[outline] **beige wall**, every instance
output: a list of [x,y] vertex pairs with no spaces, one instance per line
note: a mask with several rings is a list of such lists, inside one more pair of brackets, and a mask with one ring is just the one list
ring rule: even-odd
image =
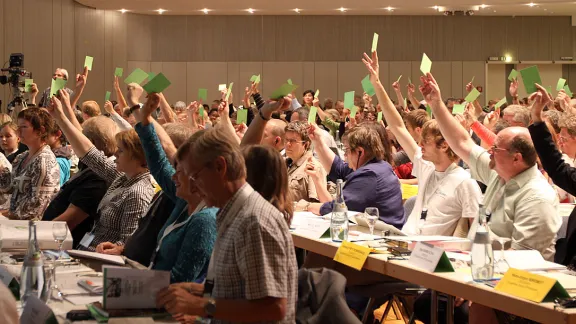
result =
[[[301,86],[299,90],[320,88],[322,97],[341,97],[344,91],[361,91],[360,81],[367,72],[360,62],[361,53],[370,49],[373,31],[380,34],[379,51],[383,83],[388,87],[400,74],[404,75],[401,82],[404,89],[408,78],[417,79],[422,52],[426,52],[433,61],[433,72],[442,86],[445,96],[462,97],[465,83],[475,76],[475,84],[484,86],[490,94],[493,83],[500,88],[502,80],[485,83],[486,68],[484,62],[488,57],[509,54],[516,60],[545,61],[556,60],[561,56],[574,56],[576,33],[569,17],[515,17],[373,16],[171,16],[124,14],[85,7],[71,0],[0,0],[0,62],[6,62],[11,52],[25,53],[25,67],[32,72],[40,88],[47,87],[54,69],[59,66],[68,69],[71,75],[80,72],[86,55],[96,57],[84,98],[103,101],[105,91],[111,91],[115,66],[124,67],[127,74],[135,67],[141,67],[148,71],[164,72],[174,83],[165,93],[170,101],[195,99],[198,87],[207,87],[213,99],[218,83],[235,82],[234,93],[238,102],[250,76],[257,73],[262,74],[262,91],[267,95],[289,77]],[[7,101],[8,89],[4,85],[0,89],[1,100]],[[558,70],[542,71],[556,79]],[[535,37],[544,43],[540,46],[533,46]]]

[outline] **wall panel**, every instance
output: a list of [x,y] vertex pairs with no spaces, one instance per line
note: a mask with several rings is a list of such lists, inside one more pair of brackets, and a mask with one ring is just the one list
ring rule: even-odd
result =
[[338,62],[317,62],[314,64],[315,84],[316,88],[320,90],[319,98],[321,103],[327,98],[331,98],[334,100],[338,99]]
[[507,75],[506,74],[506,65],[502,64],[488,64],[487,71],[486,91],[485,92],[487,101],[492,100],[499,100],[506,96],[507,91],[506,86]]
[[197,100],[198,89],[203,88],[207,89],[208,95],[208,102],[204,102],[210,106],[212,100],[220,99],[220,95],[218,91],[218,85],[227,81],[227,63],[221,62],[188,62],[186,66],[187,84],[186,88],[188,101],[192,101]]

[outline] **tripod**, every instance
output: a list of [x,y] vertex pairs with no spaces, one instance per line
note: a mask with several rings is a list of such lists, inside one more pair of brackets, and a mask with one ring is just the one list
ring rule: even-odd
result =
[[10,114],[13,119],[17,116],[19,112],[27,108],[27,104],[25,100],[24,101],[22,96],[15,96],[13,100],[9,103],[7,104],[7,108],[8,114]]

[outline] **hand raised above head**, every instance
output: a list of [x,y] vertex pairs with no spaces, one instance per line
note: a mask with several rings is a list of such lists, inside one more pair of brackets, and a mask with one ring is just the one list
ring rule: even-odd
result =
[[442,101],[439,85],[431,73],[428,73],[424,76],[420,77],[422,83],[419,89],[427,103],[430,104]]

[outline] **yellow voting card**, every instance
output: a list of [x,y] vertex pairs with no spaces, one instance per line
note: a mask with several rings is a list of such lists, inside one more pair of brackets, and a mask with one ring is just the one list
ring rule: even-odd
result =
[[404,200],[416,196],[418,193],[418,186],[416,185],[401,184],[402,198]]
[[357,270],[361,270],[371,250],[370,248],[349,242],[343,241],[341,245],[337,251],[333,260],[353,268]]

